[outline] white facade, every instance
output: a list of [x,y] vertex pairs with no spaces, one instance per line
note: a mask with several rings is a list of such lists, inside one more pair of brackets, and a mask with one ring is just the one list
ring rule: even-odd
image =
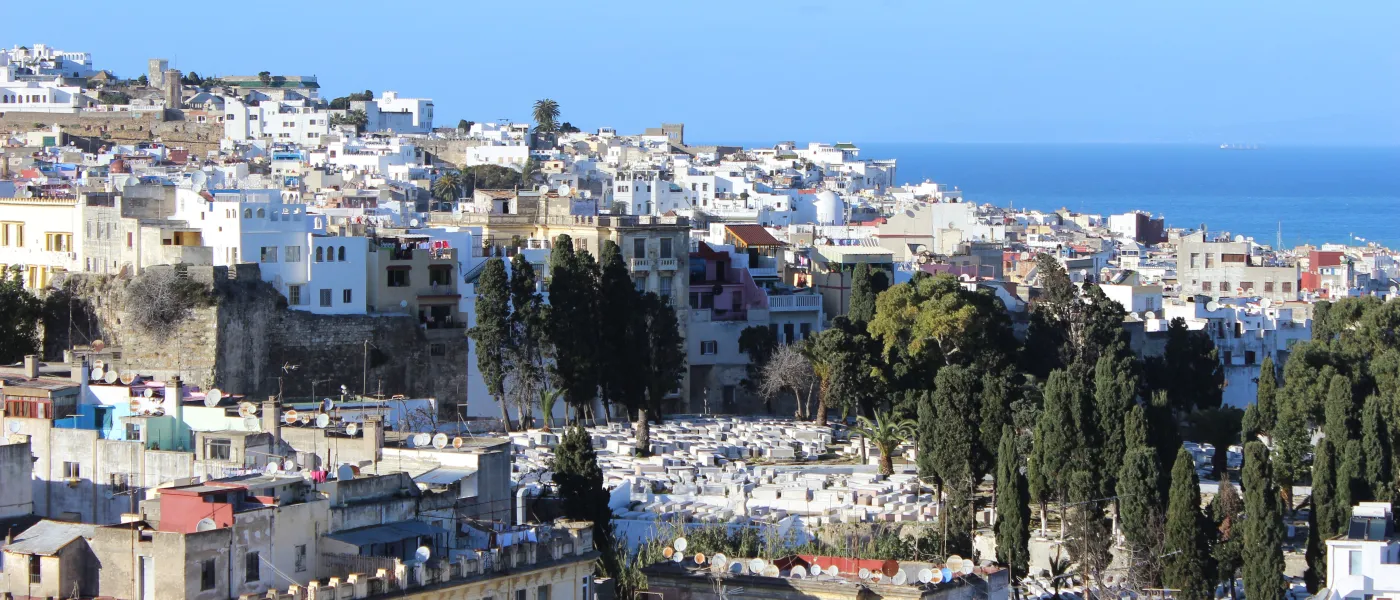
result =
[[298,292],[300,303],[290,307],[319,314],[365,314],[367,310],[368,238],[360,236],[330,236],[311,234],[309,240],[308,283],[303,294]]
[[419,98],[401,98],[395,91],[384,91],[380,97],[370,101],[351,101],[351,108],[365,111],[367,122],[364,132],[386,132],[420,134],[430,133],[432,129],[433,113],[433,103],[431,99]]
[[259,263],[262,279],[271,283],[294,305],[301,305],[300,294],[309,292],[306,286],[310,277],[309,235],[315,227],[314,217],[308,215],[304,204],[284,203],[279,190],[211,190],[212,200],[192,190],[182,188],[177,191],[177,217],[202,230],[202,239],[212,250],[213,265],[225,266],[248,262]]
[[48,75],[77,78],[85,78],[97,74],[92,67],[91,53],[81,52],[67,52],[55,49],[43,44],[36,44],[31,48],[17,45],[8,50],[0,50],[0,60],[7,59],[18,66],[29,69],[34,75]]
[[1346,535],[1327,541],[1327,565],[1326,594],[1322,600],[1358,600],[1369,598],[1393,597],[1400,592],[1400,544],[1394,534],[1394,519],[1389,502],[1363,502],[1353,508],[1351,522]]
[[59,76],[55,75],[53,81],[41,81],[21,80],[17,74],[20,65],[11,62],[7,55],[0,53],[0,112],[12,111],[21,112],[58,113],[71,114],[96,104],[93,100],[84,95],[81,87],[61,85]]
[[53,274],[60,271],[75,271],[81,268],[80,259],[82,236],[77,234],[81,229],[76,202],[72,199],[38,198],[0,198],[0,267],[22,267],[24,286],[34,289],[46,287]]
[[529,147],[522,143],[509,145],[483,145],[466,148],[465,166],[488,165],[506,166],[518,169],[522,168],[530,157]]
[[1253,302],[1241,299],[1222,299],[1213,303],[1171,302],[1166,304],[1156,320],[1147,322],[1147,331],[1164,331],[1173,318],[1183,318],[1190,329],[1203,331],[1210,336],[1217,349],[1224,368],[1227,384],[1223,393],[1222,404],[1242,408],[1254,402],[1257,396],[1257,380],[1260,376],[1260,366],[1266,356],[1271,356],[1280,374],[1293,344],[1311,338],[1311,320],[1295,316],[1294,309],[1263,302]]
[[364,173],[389,174],[391,167],[416,164],[416,147],[401,138],[397,138],[384,142],[370,142],[357,139],[332,141],[328,144],[323,152],[311,153],[310,162],[317,165],[327,165],[339,170],[351,170]]
[[329,131],[329,115],[314,107],[307,100],[286,101],[264,100],[256,104],[247,104],[240,97],[225,98],[224,118],[225,138],[236,141],[263,140],[273,142],[294,143],[317,147],[321,145],[321,140]]

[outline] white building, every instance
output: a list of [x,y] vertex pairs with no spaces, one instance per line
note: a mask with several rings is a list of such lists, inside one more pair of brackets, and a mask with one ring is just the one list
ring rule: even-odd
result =
[[1311,321],[1291,308],[1268,300],[1222,299],[1209,302],[1167,302],[1157,314],[1158,319],[1147,322],[1147,331],[1161,331],[1166,329],[1172,319],[1182,318],[1189,329],[1204,331],[1216,346],[1225,372],[1226,382],[1222,404],[1243,408],[1255,401],[1261,364],[1266,356],[1271,357],[1280,374],[1294,343],[1311,339]]
[[431,133],[433,117],[433,103],[431,99],[419,98],[401,98],[395,91],[384,91],[380,97],[370,101],[353,101],[349,104],[352,110],[364,110],[367,121],[364,132],[385,132],[419,134]]
[[19,75],[20,65],[12,62],[7,54],[0,54],[0,112],[29,112],[74,114],[84,108],[96,106],[96,102],[82,93],[82,87],[62,85],[60,76],[56,75],[50,81],[38,81],[28,78],[23,78]]
[[77,78],[86,78],[95,75],[90,54],[85,52],[67,52],[55,49],[43,44],[35,44],[33,48],[17,45],[8,50],[0,50],[0,60],[6,59],[35,75],[46,75]]
[[224,116],[225,138],[236,141],[265,140],[271,142],[296,143],[316,147],[321,145],[321,140],[329,131],[329,115],[321,111],[306,100],[279,101],[275,100],[263,100],[255,104],[250,104],[237,97],[225,98]]
[[176,217],[200,229],[204,244],[211,247],[213,265],[224,266],[247,262],[259,263],[262,280],[272,283],[288,300],[290,306],[303,306],[311,303],[308,285],[310,279],[309,256],[310,233],[317,228],[316,217],[308,215],[304,204],[284,203],[280,190],[213,190],[204,193],[182,188],[177,191]]
[[1388,502],[1364,502],[1354,507],[1345,535],[1326,541],[1328,568],[1325,595],[1316,596],[1323,600],[1360,600],[1364,598],[1377,598],[1394,597],[1400,593],[1400,541],[1396,538],[1392,508]]

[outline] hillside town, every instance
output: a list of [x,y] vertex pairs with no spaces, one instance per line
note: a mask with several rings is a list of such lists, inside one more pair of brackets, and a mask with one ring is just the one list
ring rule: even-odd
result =
[[679,121],[635,132],[574,127],[557,101],[535,101],[529,121],[435,121],[433,100],[385,89],[325,98],[316,76],[266,72],[202,78],[155,57],[135,76],[87,53],[36,45],[0,49],[0,425],[1,589],[11,598],[229,599],[474,598],[533,600],[664,598],[1287,598],[1358,599],[1400,594],[1400,545],[1392,508],[1400,488],[1393,448],[1400,442],[1400,342],[1394,335],[1400,268],[1393,251],[1377,244],[1297,246],[1207,228],[1175,229],[1156,213],[1090,214],[993,206],[952,182],[901,180],[896,159],[865,156],[855,142],[782,142],[769,147],[692,144]]

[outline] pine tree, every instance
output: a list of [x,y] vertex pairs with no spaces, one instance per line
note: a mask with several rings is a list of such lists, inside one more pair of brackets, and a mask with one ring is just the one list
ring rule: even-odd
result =
[[1166,529],[1165,564],[1163,575],[1163,586],[1178,590],[1173,597],[1184,600],[1209,600],[1213,598],[1209,565],[1210,559],[1206,520],[1200,508],[1201,497],[1194,459],[1183,447],[1178,453],[1172,472],[1172,483],[1167,513]]
[[1268,448],[1258,441],[1246,444],[1242,482],[1245,493],[1245,510],[1243,560],[1242,567],[1246,599],[1251,600],[1282,600],[1287,589],[1283,575],[1285,567],[1282,551],[1284,535],[1278,489],[1270,462]]
[[874,319],[876,309],[875,294],[872,287],[870,266],[866,263],[859,263],[854,269],[852,275],[849,307],[847,315],[852,322],[864,324]]
[[1370,395],[1363,404],[1361,430],[1361,441],[1365,466],[1365,479],[1370,491],[1370,497],[1379,501],[1390,501],[1392,494],[1392,484],[1394,477],[1392,470],[1392,460],[1389,429],[1383,412],[1382,402],[1378,396]]
[[[555,448],[550,467],[553,472],[552,477],[562,501],[562,510],[567,518],[593,522],[595,548],[609,549],[613,547],[611,540],[611,510],[608,505],[611,496],[604,487],[604,479],[590,435],[582,427],[574,426],[567,430]],[[617,573],[615,564],[610,568],[605,564],[605,572]],[[608,562],[610,553],[604,551],[604,563]]]
[[487,260],[477,284],[477,297],[475,305],[476,325],[467,333],[475,343],[478,366],[489,394],[500,404],[503,424],[508,433],[511,429],[511,421],[504,391],[507,351],[510,339],[510,292],[504,261],[498,257]]
[[997,560],[1011,569],[1011,576],[1014,580],[1028,574],[1029,546],[1030,499],[1025,476],[1021,473],[1019,456],[1016,450],[1016,434],[1011,426],[1004,425],[997,455],[996,492],[996,509],[997,519],[995,524]]
[[1160,476],[1155,451],[1146,447],[1138,447],[1128,452],[1117,476],[1116,494],[1118,498],[1120,525],[1123,535],[1131,550],[1138,551],[1154,546],[1154,539],[1158,534],[1163,512],[1162,507],[1158,501],[1157,484]]
[[1324,434],[1338,444],[1343,444],[1346,440],[1355,439],[1357,430],[1353,416],[1355,409],[1351,383],[1349,379],[1342,375],[1334,375],[1330,380],[1325,405],[1325,417]]

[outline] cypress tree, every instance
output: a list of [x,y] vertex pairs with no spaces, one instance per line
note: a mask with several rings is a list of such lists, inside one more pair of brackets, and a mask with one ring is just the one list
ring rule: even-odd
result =
[[1283,575],[1285,567],[1282,551],[1284,535],[1278,489],[1270,462],[1268,448],[1259,442],[1246,443],[1242,482],[1245,493],[1245,508],[1243,562],[1242,568],[1246,597],[1250,600],[1283,600],[1287,587]]
[[872,320],[876,310],[875,293],[872,287],[870,266],[865,263],[858,263],[852,274],[850,300],[847,316],[853,322],[864,324]]
[[511,429],[511,421],[504,391],[507,353],[510,340],[510,295],[509,284],[503,259],[492,258],[487,261],[478,280],[475,306],[476,324],[467,334],[476,343],[477,365],[489,394],[500,404],[503,424],[508,433]]
[[1369,491],[1364,478],[1365,469],[1363,452],[1359,440],[1348,440],[1341,448],[1341,459],[1337,470],[1336,485],[1337,492],[1335,505],[1341,514],[1350,514],[1351,507],[1360,502],[1366,500]]
[[1141,405],[1134,405],[1126,414],[1124,418],[1124,444],[1125,452],[1138,448],[1150,448],[1145,411]]
[[611,557],[611,510],[608,506],[610,495],[604,487],[604,479],[590,435],[582,427],[574,426],[567,430],[556,447],[550,465],[553,481],[557,487],[564,515],[570,519],[593,521],[595,547],[602,549],[606,573],[617,573],[616,557]]
[[1153,395],[1150,403],[1145,409],[1148,425],[1148,435],[1149,443],[1156,450],[1158,465],[1162,468],[1158,484],[1160,505],[1165,506],[1170,484],[1170,473],[1165,466],[1174,464],[1177,451],[1182,447],[1182,440],[1179,433],[1177,420],[1168,392],[1160,390]]
[[[641,400],[623,392],[629,380],[636,381],[637,349],[645,347],[632,339],[631,323],[640,313],[640,298],[617,244],[611,240],[604,240],[600,246],[599,310],[596,316],[599,332],[596,360],[598,369],[598,379],[604,401],[623,405],[632,410],[639,408]],[[647,448],[637,448],[645,456]]]
[[1391,499],[1393,481],[1391,447],[1388,427],[1383,412],[1382,402],[1379,397],[1373,395],[1367,397],[1363,405],[1361,429],[1361,441],[1365,466],[1365,479],[1369,487],[1370,497],[1379,501],[1387,501]]
[[1255,430],[1246,432],[1247,434],[1262,433],[1272,433],[1277,419],[1277,409],[1276,402],[1277,388],[1276,369],[1271,356],[1267,355],[1262,362],[1255,403],[1257,419],[1254,425]]
[[1337,460],[1335,446],[1332,441],[1324,438],[1317,443],[1312,473],[1312,507],[1317,519],[1317,528],[1321,539],[1340,533],[1345,520],[1338,515],[1345,514],[1338,511],[1337,498]]
[[1330,381],[1324,407],[1325,415],[1324,434],[1338,444],[1357,437],[1353,414],[1355,410],[1353,399],[1351,382],[1344,375],[1334,375]]
[[1124,424],[1127,413],[1135,404],[1137,380],[1132,374],[1132,359],[1127,357],[1121,358],[1106,353],[1100,357],[1095,366],[1094,383],[1095,409],[1101,441],[1100,454],[1104,473],[1115,478],[1125,458]]
[[1050,500],[1065,499],[1067,495],[1071,463],[1079,448],[1080,433],[1075,424],[1070,404],[1075,400],[1069,374],[1058,370],[1051,373],[1043,388],[1043,407],[1034,432],[1034,443],[1030,463],[1031,471],[1030,480],[1032,495],[1042,507],[1042,523],[1045,518],[1044,514],[1045,506]]
[[996,507],[997,519],[995,524],[997,560],[1010,569],[1013,580],[1028,574],[1029,548],[1030,497],[1025,476],[1021,473],[1019,456],[1016,450],[1016,434],[1011,426],[1004,424],[997,454],[996,493]]
[[571,236],[561,235],[556,238],[550,255],[549,270],[549,307],[546,331],[548,340],[553,349],[552,370],[557,388],[563,390],[566,403],[574,410],[576,416],[589,407],[597,394],[596,347],[598,319],[594,311],[594,301],[596,273],[590,272],[593,262],[587,252],[574,252]]
[[1208,576],[1210,560],[1206,520],[1200,506],[1201,498],[1195,463],[1190,454],[1183,448],[1178,453],[1172,472],[1172,483],[1167,513],[1166,529],[1165,564],[1163,575],[1164,586],[1178,590],[1174,596],[1183,600],[1210,600],[1213,596],[1212,577]]
[[[544,383],[545,369],[544,357],[547,353],[544,327],[547,308],[537,290],[535,270],[522,252],[512,258],[510,271],[511,321],[511,341],[509,345],[509,363],[513,378],[517,383],[516,396],[523,412],[532,420],[532,404],[540,395]],[[545,424],[550,425],[551,415],[545,415]]]
[[1065,511],[1068,544],[1074,557],[1083,571],[1097,578],[1108,566],[1111,559],[1112,534],[1101,503],[1094,501],[1099,493],[1101,484],[1092,472],[1086,469],[1075,470],[1068,478],[1068,499],[1070,504]]
[[980,448],[980,433],[974,421],[977,417],[980,391],[980,379],[972,369],[958,365],[951,365],[940,369],[935,379],[935,388],[932,394],[935,411],[937,431],[931,448],[934,471],[939,479],[949,485],[961,477],[972,477],[975,473],[979,455],[986,454]]
[[993,467],[998,464],[999,456],[992,453],[993,449],[998,451],[1004,428],[1012,422],[1012,391],[1014,371],[1008,369],[1003,371],[989,371],[981,377],[981,394],[979,400],[980,417],[977,426],[980,446],[984,449],[983,458]]
[[1234,485],[1229,481],[1227,472],[1222,478],[1218,492],[1211,504],[1212,523],[1218,535],[1212,551],[1212,556],[1216,563],[1216,582],[1226,584],[1234,599],[1234,583],[1243,561],[1243,526],[1241,518],[1244,503]]
[[[1273,476],[1287,498],[1287,505],[1283,508],[1291,511],[1292,501],[1291,487],[1294,483],[1303,479],[1306,473],[1304,459],[1311,448],[1306,409],[1294,398],[1282,396],[1278,405],[1278,419],[1271,439],[1275,452],[1272,466]],[[1338,449],[1342,448],[1339,442],[1334,441]]]
[[1304,573],[1305,586],[1310,594],[1314,594],[1319,590],[1326,573],[1326,559],[1323,540],[1324,536],[1318,525],[1318,500],[1315,494],[1310,498],[1311,509],[1308,518],[1308,536],[1306,542],[1305,553],[1306,569]]
[[1147,447],[1137,447],[1128,451],[1117,476],[1116,494],[1118,498],[1121,531],[1133,551],[1141,550],[1153,546],[1163,512],[1158,500],[1157,485],[1159,474],[1155,451]]

